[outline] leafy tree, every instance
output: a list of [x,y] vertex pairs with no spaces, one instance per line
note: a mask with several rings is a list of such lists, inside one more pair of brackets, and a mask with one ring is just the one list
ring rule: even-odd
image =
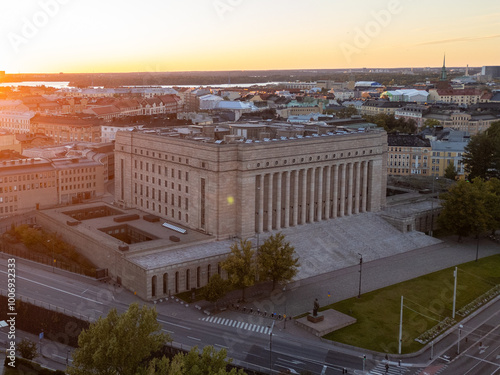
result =
[[486,205],[488,209],[491,216],[491,221],[489,222],[488,229],[492,231],[492,234],[494,234],[496,230],[500,230],[500,179],[493,178],[486,182],[489,193],[486,200]]
[[493,157],[495,152],[493,139],[486,133],[480,133],[480,134],[473,136],[465,148],[463,156],[464,168],[469,180],[473,180],[477,177],[484,179],[490,178],[490,174],[494,167]]
[[247,375],[243,370],[232,369],[228,372],[226,367],[233,361],[227,358],[227,351],[224,349],[218,351],[212,346],[205,346],[200,356],[197,347],[193,347],[188,354],[179,353],[171,360],[165,357],[161,359],[154,359],[150,364],[147,375],[159,374],[178,375]]
[[34,342],[30,340],[25,338],[19,344],[18,342],[17,348],[19,352],[22,357],[28,360],[32,360],[38,356],[37,348],[37,344]]
[[285,242],[285,236],[281,233],[277,233],[277,234],[270,236],[258,250],[257,259],[260,273],[264,279],[271,280],[273,281],[273,291],[277,283],[287,282],[293,279],[293,278],[297,273],[300,265],[295,255],[294,247],[291,246],[289,242]]
[[451,180],[456,180],[457,176],[458,175],[454,165],[454,163],[455,162],[451,161],[446,168],[444,172],[444,177]]
[[431,128],[436,126],[440,126],[441,124],[439,120],[428,118],[430,119],[426,119],[423,126]]
[[73,364],[68,370],[69,375],[85,375],[89,374],[104,375],[133,375],[144,372],[147,367],[146,360],[155,352],[162,348],[163,344],[170,340],[169,336],[161,332],[161,326],[157,320],[157,313],[155,309],[145,306],[141,307],[136,303],[130,305],[127,311],[119,316],[116,309],[112,309],[105,318],[101,318],[90,325],[89,329],[82,331],[78,339],[79,348],[73,353]]
[[252,243],[248,240],[240,240],[240,243],[234,243],[231,247],[231,252],[226,261],[221,263],[222,268],[227,271],[231,284],[240,289],[242,289],[242,299],[244,302],[245,296],[245,288],[254,285],[255,281],[255,276],[256,270],[253,257],[255,252],[252,248]]
[[396,119],[394,114],[379,113],[375,115],[367,115],[363,116],[367,121],[375,124],[380,127],[384,128],[388,133],[397,132],[410,134],[414,134],[417,129],[417,125],[414,119],[407,119],[402,118]]
[[207,301],[215,303],[215,307],[217,310],[217,301],[225,295],[228,289],[227,281],[223,280],[219,274],[215,274],[215,275],[211,277],[208,283],[204,288],[203,296]]
[[336,117],[339,118],[351,118],[351,116],[354,116],[359,114],[357,109],[352,105],[347,106],[349,107],[344,107],[336,112]]
[[465,236],[472,234],[478,235],[486,230],[491,224],[491,215],[486,203],[489,199],[487,186],[483,180],[477,178],[471,183],[464,181],[460,181],[449,189],[449,191],[441,196],[442,202],[442,211],[438,218],[438,222],[441,228],[451,233],[457,234],[459,242]]

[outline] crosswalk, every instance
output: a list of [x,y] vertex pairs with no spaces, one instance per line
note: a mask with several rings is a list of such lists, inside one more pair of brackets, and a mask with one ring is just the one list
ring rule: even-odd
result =
[[237,321],[237,320],[228,319],[212,316],[210,317],[205,317],[200,320],[210,323],[222,325],[239,329],[246,330],[257,333],[266,334],[270,334],[270,328],[266,326],[263,326],[246,322]]
[[389,365],[388,369],[386,369],[386,363],[379,363],[376,367],[369,372],[368,375],[399,375],[407,373],[409,370],[408,368],[395,365]]

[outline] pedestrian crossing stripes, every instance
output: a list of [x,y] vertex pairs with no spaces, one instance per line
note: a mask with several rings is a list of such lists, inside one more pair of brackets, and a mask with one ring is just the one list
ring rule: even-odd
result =
[[252,332],[264,334],[270,334],[270,327],[234,320],[211,316],[212,317],[205,317],[200,320],[210,323],[222,325],[239,329],[247,330]]
[[409,371],[409,369],[405,367],[401,367],[397,365],[390,365],[386,368],[386,363],[379,363],[376,367],[369,372],[368,375],[399,375],[404,374]]

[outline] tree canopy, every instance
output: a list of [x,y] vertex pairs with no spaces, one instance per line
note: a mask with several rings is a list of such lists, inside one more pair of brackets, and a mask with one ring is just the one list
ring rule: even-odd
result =
[[73,363],[68,369],[69,375],[135,375],[144,371],[148,366],[147,361],[153,353],[161,349],[166,342],[170,340],[169,336],[161,332],[161,326],[157,320],[157,313],[155,309],[145,306],[141,307],[136,303],[130,305],[126,312],[120,315],[116,309],[112,309],[105,318],[100,317],[97,321],[91,324],[89,329],[82,331],[78,339],[79,346],[73,354]]
[[239,244],[235,242],[231,246],[231,252],[227,259],[221,263],[222,268],[228,272],[228,278],[232,285],[242,290],[242,300],[245,300],[245,288],[254,285],[256,272],[255,264],[253,259],[255,251],[252,248],[252,243],[248,240],[240,240]]
[[414,119],[409,119],[407,120],[403,118],[396,119],[394,114],[379,113],[375,115],[365,115],[363,116],[367,121],[375,124],[380,127],[384,128],[388,133],[398,132],[402,133],[413,134],[417,131],[417,125]]
[[499,229],[500,216],[500,181],[493,179],[486,182],[479,178],[475,178],[472,183],[465,181],[460,181],[449,189],[449,191],[441,196],[442,202],[442,210],[438,220],[440,228],[450,233],[457,234],[460,239],[471,234],[478,235],[482,233],[486,230],[492,230]]
[[215,303],[217,309],[217,301],[225,295],[228,289],[228,282],[222,278],[219,274],[214,274],[216,275],[212,276],[207,284],[204,288],[203,292],[203,296],[207,301]]
[[484,179],[493,178],[500,178],[500,121],[494,121],[486,132],[478,134],[472,137],[465,149],[463,156],[464,168],[469,180],[472,180],[477,177]]
[[277,234],[270,236],[258,250],[257,256],[257,260],[260,274],[264,279],[273,281],[273,290],[277,283],[287,282],[291,281],[298,271],[299,263],[295,253],[294,247],[291,246],[290,243],[285,241],[285,236],[281,233],[277,233]]
[[451,180],[456,180],[458,174],[457,173],[453,160],[448,165],[445,170],[444,173],[444,177]]
[[146,375],[158,374],[165,375],[245,375],[246,373],[242,370],[231,369],[230,371],[227,371],[227,365],[231,363],[231,359],[227,360],[227,351],[224,349],[218,351],[212,346],[207,346],[203,348],[201,355],[198,352],[198,348],[194,346],[188,354],[179,353],[171,360],[165,357],[161,359],[156,359],[151,362]]

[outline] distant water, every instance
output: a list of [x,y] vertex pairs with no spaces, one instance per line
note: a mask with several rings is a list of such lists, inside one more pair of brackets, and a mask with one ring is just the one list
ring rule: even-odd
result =
[[[258,86],[275,85],[282,84],[282,82],[268,82],[264,83],[255,83],[229,84],[207,85],[148,85],[126,86],[123,87],[160,87],[164,88],[181,87],[202,87],[223,88],[240,87],[245,88],[253,86]],[[52,87],[60,89],[63,88],[73,88],[68,84],[71,82],[60,82],[38,81],[27,81],[23,82],[11,82],[1,83],[0,87],[4,87],[13,86],[11,87],[26,86],[34,87],[41,86]]]
[[26,86],[33,87],[42,86],[58,88],[67,88],[70,82],[60,82],[54,81],[56,82],[42,81],[25,81],[23,82],[10,82],[2,83],[1,82],[0,87],[5,87],[12,86],[10,87]]

